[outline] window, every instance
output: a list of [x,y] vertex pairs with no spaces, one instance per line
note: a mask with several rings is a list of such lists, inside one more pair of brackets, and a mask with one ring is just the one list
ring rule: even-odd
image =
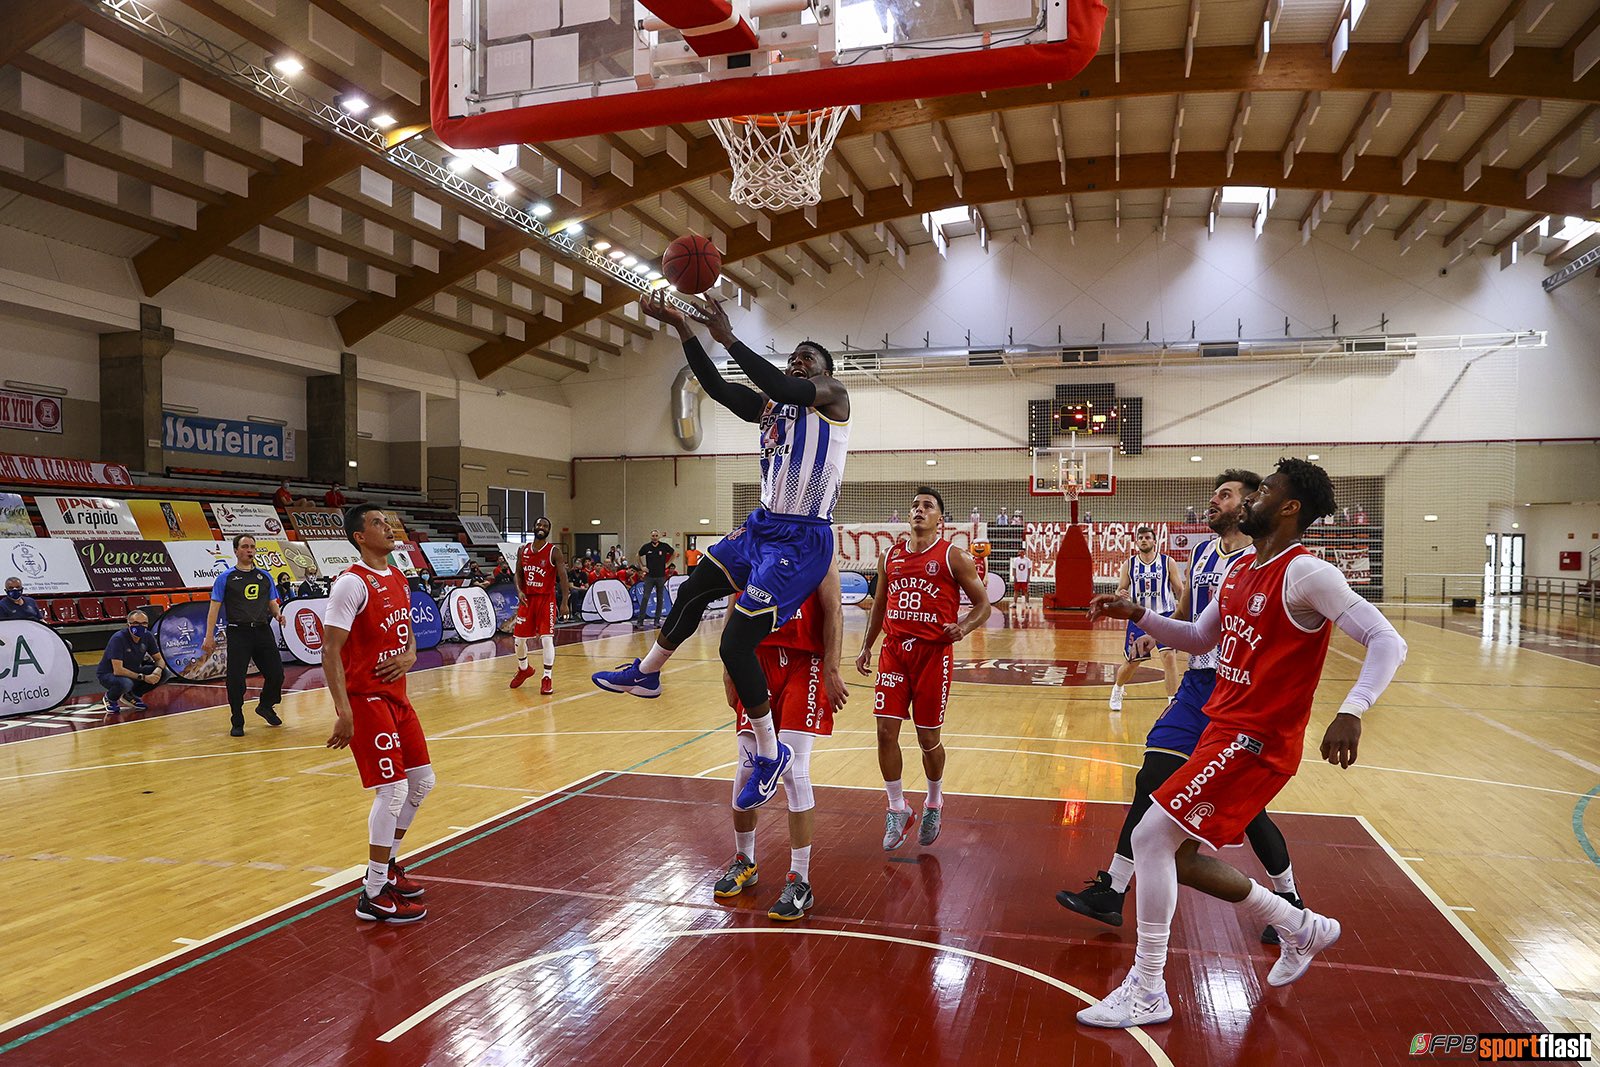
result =
[[510,542],[521,542],[531,539],[531,528],[537,519],[546,515],[546,496],[544,492],[512,488],[490,486],[487,491],[487,502],[488,514],[496,520],[502,532]]

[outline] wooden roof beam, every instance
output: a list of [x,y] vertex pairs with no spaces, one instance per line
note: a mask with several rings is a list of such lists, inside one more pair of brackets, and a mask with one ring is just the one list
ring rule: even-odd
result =
[[15,59],[23,55],[32,47],[78,16],[82,9],[81,5],[70,0],[30,0],[7,10],[4,35],[0,39],[0,67],[10,63]]
[[1579,27],[1560,50],[1559,54],[1564,66],[1570,64],[1572,72],[1571,77],[1575,82],[1585,77],[1600,61],[1600,7]]
[[1577,161],[1582,145],[1583,131],[1600,108],[1590,106],[1581,110],[1556,134],[1531,156],[1526,164],[1519,170],[1518,175],[1524,182],[1527,195],[1531,197],[1542,189],[1552,174],[1558,174]]

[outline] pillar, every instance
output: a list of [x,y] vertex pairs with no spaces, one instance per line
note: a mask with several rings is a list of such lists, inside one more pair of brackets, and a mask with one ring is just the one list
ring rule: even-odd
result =
[[162,360],[174,344],[174,330],[162,326],[161,308],[141,303],[139,311],[139,329],[101,334],[99,338],[101,457],[106,462],[119,463],[139,472],[162,473],[165,469],[163,441]]
[[360,472],[354,464],[357,459],[357,400],[356,355],[342,352],[339,373],[313,376],[306,380],[307,445],[308,479],[313,482],[355,486]]

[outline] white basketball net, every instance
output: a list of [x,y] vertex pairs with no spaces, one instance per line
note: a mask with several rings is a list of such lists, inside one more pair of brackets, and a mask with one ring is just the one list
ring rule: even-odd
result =
[[796,208],[817,204],[821,199],[820,182],[826,158],[851,108],[841,106],[769,115],[744,115],[710,120],[710,124],[730,157],[733,178],[730,198],[735,202],[758,209]]

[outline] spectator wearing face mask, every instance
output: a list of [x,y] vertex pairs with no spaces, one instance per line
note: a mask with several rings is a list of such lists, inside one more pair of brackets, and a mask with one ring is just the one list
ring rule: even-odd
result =
[[19,578],[13,577],[6,580],[4,597],[0,599],[0,621],[9,620],[29,620],[39,622],[44,622],[43,614],[34,598],[24,595],[22,583]]
[[306,568],[304,577],[297,590],[297,596],[304,598],[318,597],[324,595],[318,567],[314,563]]
[[161,683],[165,665],[161,654],[155,649],[146,614],[136,609],[127,616],[127,626],[110,637],[96,673],[97,680],[106,693],[105,705],[107,712],[118,713],[124,700],[135,709],[144,710],[147,706],[143,697]]

